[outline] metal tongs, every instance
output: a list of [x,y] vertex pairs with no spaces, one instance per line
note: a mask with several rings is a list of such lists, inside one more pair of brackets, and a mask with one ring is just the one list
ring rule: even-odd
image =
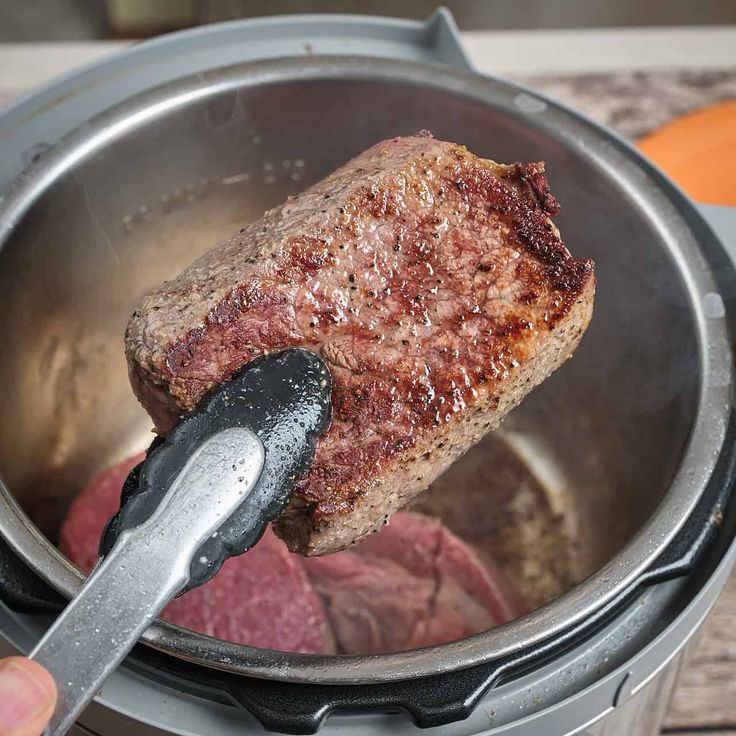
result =
[[198,410],[180,421],[163,442],[153,443],[145,461],[130,473],[123,490],[120,510],[108,525],[101,544],[102,558],[81,589],[29,655],[49,669],[57,681],[58,702],[46,733],[52,736],[64,734],[163,608],[179,594],[212,578],[227,558],[244,552],[257,542],[269,522],[284,508],[299,477],[305,473],[313,458],[316,441],[329,425],[331,409],[330,374],[317,355],[297,348],[255,359],[239,374],[213,391]]

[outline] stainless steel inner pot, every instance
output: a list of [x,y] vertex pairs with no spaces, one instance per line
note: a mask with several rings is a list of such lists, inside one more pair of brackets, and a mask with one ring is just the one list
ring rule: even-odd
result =
[[[502,535],[492,501],[504,495],[504,512],[513,506],[508,486],[491,492],[498,455],[520,459],[546,493],[542,534],[560,534],[557,523],[570,526],[569,583],[585,578],[561,596],[513,622],[467,639],[426,650],[370,657],[333,657],[289,654],[234,645],[161,623],[149,629],[144,640],[165,652],[225,670],[302,682],[364,682],[402,679],[465,667],[522,649],[591,614],[643,571],[678,531],[705,486],[723,440],[731,379],[730,352],[720,298],[690,227],[694,213],[684,199],[662,186],[662,177],[621,142],[575,114],[512,85],[467,73],[412,63],[349,57],[315,57],[250,63],[197,75],[130,99],[74,132],[31,166],[0,206],[0,330],[4,347],[0,355],[0,475],[0,532],[38,574],[67,596],[73,594],[82,577],[52,546],[53,534],[70,499],[93,472],[147,445],[151,423],[129,390],[121,339],[132,307],[146,289],[174,274],[214,243],[380,139],[425,128],[497,161],[544,160],[563,210],[557,222],[572,251],[596,261],[599,283],[594,321],[576,355],[507,419],[502,433],[464,459],[438,486],[464,486],[458,501],[436,487],[425,501],[456,527],[468,523],[458,508],[475,509],[484,527],[472,533]],[[518,542],[519,559],[528,560],[534,535]]]

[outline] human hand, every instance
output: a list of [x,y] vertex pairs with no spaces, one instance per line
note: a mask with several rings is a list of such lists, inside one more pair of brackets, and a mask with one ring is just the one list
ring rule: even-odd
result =
[[40,736],[46,726],[55,706],[57,695],[56,685],[52,677],[40,664],[23,657],[14,656],[0,660],[0,736]]

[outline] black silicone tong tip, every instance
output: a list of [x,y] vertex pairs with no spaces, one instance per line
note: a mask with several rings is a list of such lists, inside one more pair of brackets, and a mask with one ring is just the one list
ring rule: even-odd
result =
[[262,535],[267,525],[286,505],[297,482],[307,471],[313,459],[318,438],[328,429],[331,418],[331,381],[328,369],[318,355],[303,349],[294,349],[263,356],[252,361],[231,379],[213,390],[196,411],[184,417],[164,440],[156,439],[149,449],[146,460],[131,471],[123,487],[120,510],[109,522],[101,540],[100,555],[107,555],[124,529],[135,527],[150,517],[182,468],[199,444],[217,432],[230,427],[245,427],[254,431],[264,446],[265,462],[257,485],[240,507],[215,534],[204,543],[192,561],[189,588],[201,585],[213,577],[228,557],[241,554],[254,545]]

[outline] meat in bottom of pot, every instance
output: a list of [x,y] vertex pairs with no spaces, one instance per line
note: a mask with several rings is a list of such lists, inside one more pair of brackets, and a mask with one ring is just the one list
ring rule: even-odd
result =
[[[269,528],[253,550],[227,561],[220,572],[208,583],[177,598],[163,611],[161,618],[194,631],[236,643],[293,652],[358,654],[387,653],[440,644],[487,630],[521,613],[500,572],[481,563],[472,549],[436,520],[417,513],[398,513],[384,530],[348,550],[317,558],[305,558],[290,552]],[[121,488],[129,470],[143,458],[136,455],[95,475],[72,503],[61,529],[61,549],[74,564],[87,573],[96,565],[99,540],[109,517],[118,509]]]

